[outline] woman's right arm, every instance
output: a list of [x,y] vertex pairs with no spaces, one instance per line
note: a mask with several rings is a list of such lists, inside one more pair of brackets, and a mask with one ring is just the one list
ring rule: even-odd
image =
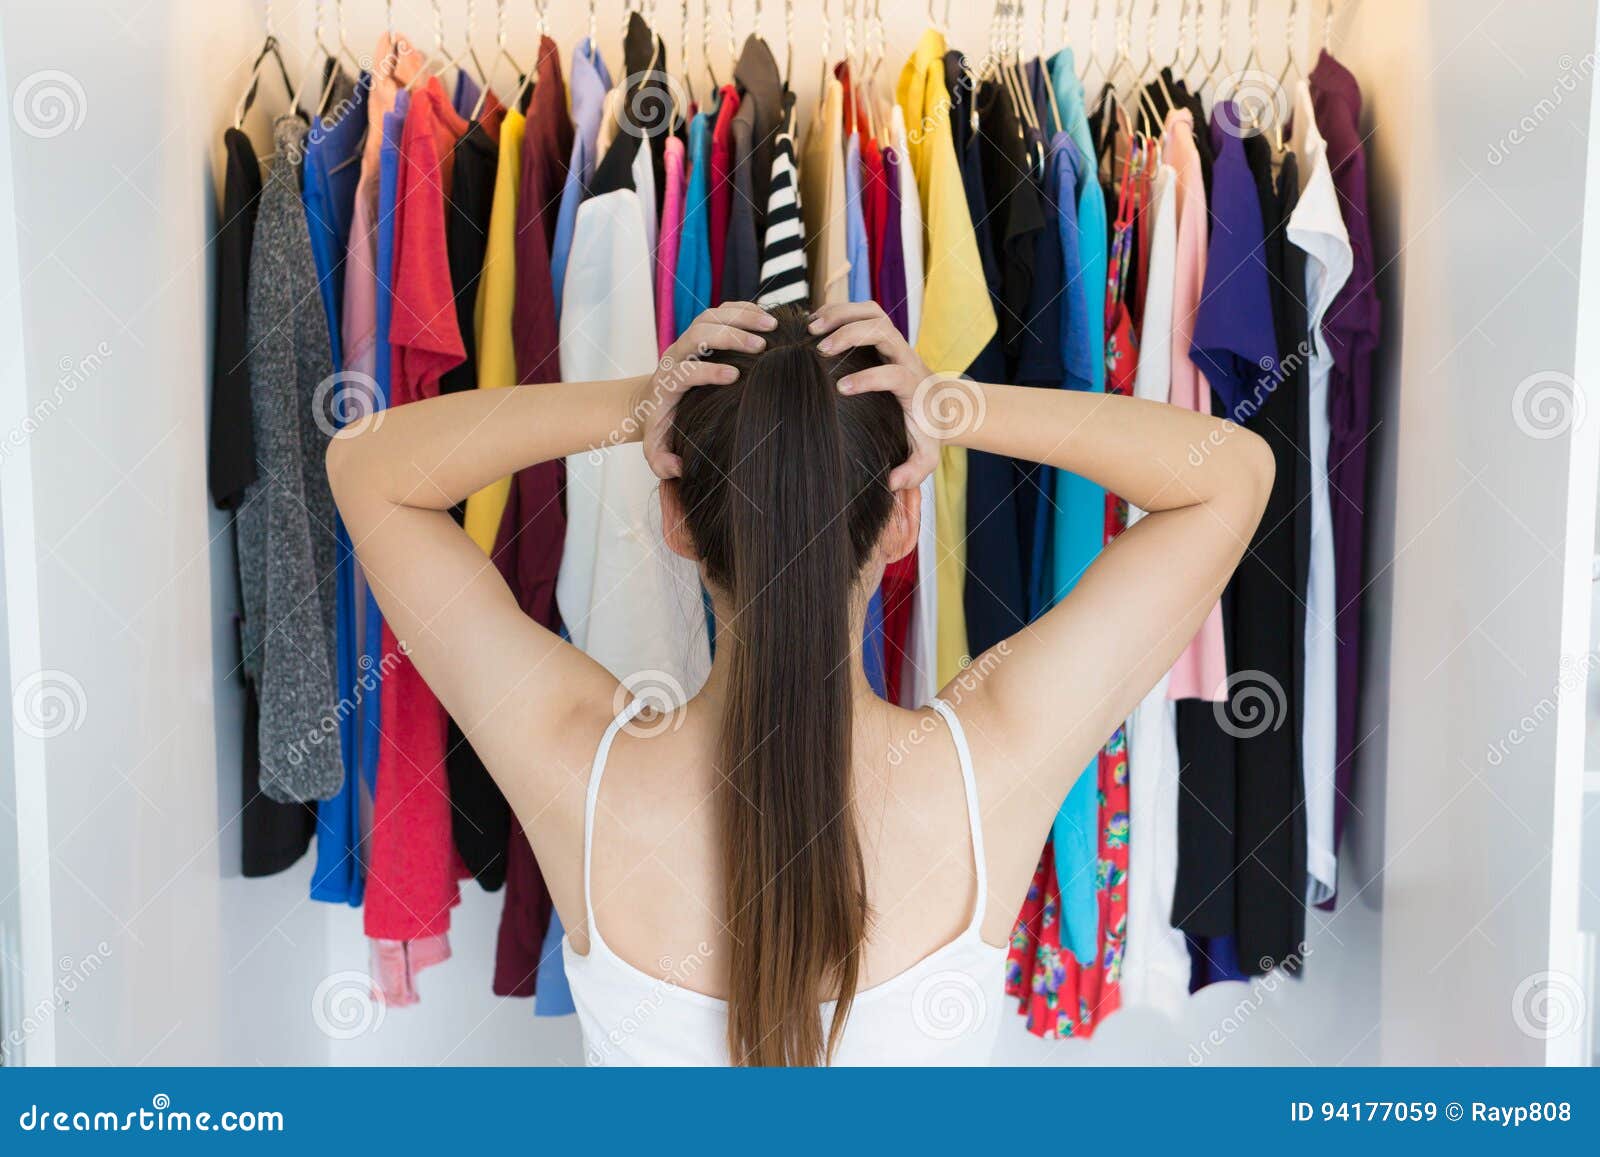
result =
[[813,324],[827,353],[865,344],[877,347],[890,364],[851,375],[839,383],[844,392],[882,390],[894,393],[906,408],[915,453],[890,480],[899,489],[921,482],[943,443],[1043,463],[1086,477],[1149,513],[1107,547],[1057,606],[974,662],[946,690],[982,753],[986,825],[1016,833],[1035,825],[1040,840],[1024,844],[1036,851],[1060,803],[1088,761],[1196,635],[1250,542],[1271,490],[1275,461],[1263,439],[1230,423],[1174,406],[1113,395],[979,383],[949,375],[931,375],[876,306],[824,307]]

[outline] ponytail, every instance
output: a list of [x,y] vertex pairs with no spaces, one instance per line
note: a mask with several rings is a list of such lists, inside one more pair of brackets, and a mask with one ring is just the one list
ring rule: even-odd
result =
[[[881,394],[841,400],[833,381],[864,363],[864,355],[851,355],[848,365],[826,363],[807,334],[802,311],[782,308],[766,354],[735,359],[742,369],[739,385],[695,390],[681,401],[676,419],[677,447],[684,460],[679,496],[708,580],[725,596],[727,619],[717,639],[729,652],[729,686],[720,739],[721,809],[728,930],[731,942],[728,1041],[734,1063],[749,1065],[819,1064],[833,1057],[856,992],[868,917],[864,867],[851,786],[851,702],[856,640],[851,594],[892,509],[886,476],[907,454],[899,404]],[[819,1001],[836,1001],[831,1024],[824,1026]]]

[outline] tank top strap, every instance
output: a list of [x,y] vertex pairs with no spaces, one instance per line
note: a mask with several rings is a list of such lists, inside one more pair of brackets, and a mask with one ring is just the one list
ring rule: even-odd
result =
[[600,739],[590,768],[585,803],[583,845],[583,893],[588,932],[591,944],[600,939],[592,903],[591,872],[594,823],[598,794],[611,747],[618,733],[650,704],[645,696],[637,696],[610,723]]
[[933,698],[930,703],[946,721],[957,752],[962,775],[969,823],[970,838],[974,855],[977,896],[968,932],[980,930],[985,915],[988,893],[986,863],[979,798],[970,748],[963,728],[956,714],[947,702],[939,698]]

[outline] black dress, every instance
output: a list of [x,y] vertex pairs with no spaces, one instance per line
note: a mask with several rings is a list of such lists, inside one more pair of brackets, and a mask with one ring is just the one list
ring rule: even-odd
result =
[[1277,472],[1261,523],[1233,578],[1232,672],[1261,693],[1252,703],[1243,697],[1243,684],[1237,684],[1229,702],[1261,713],[1235,713],[1236,831],[1234,886],[1239,964],[1246,975],[1259,975],[1283,961],[1298,959],[1303,935],[1306,860],[1303,772],[1301,754],[1305,607],[1296,594],[1300,539],[1309,540],[1309,472],[1298,442],[1308,395],[1304,254],[1286,236],[1287,220],[1299,196],[1296,159],[1288,155],[1274,189],[1270,144],[1260,135],[1243,142],[1261,202],[1279,364],[1263,377],[1262,403],[1247,423],[1272,448]]
[[[209,456],[209,483],[213,501],[222,510],[237,508],[245,491],[257,478],[248,369],[246,326],[248,275],[258,201],[262,187],[260,164],[248,136],[230,127],[224,137],[226,160],[221,219],[216,236],[216,308]],[[259,704],[255,685],[243,675],[243,663],[236,663],[246,695],[241,766],[241,814],[242,874],[248,878],[271,875],[289,868],[305,853],[315,829],[315,806],[271,800],[260,791]]]

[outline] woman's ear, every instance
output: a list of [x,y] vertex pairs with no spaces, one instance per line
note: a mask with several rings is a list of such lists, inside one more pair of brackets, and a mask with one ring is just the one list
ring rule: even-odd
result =
[[665,479],[660,482],[659,488],[663,533],[666,544],[676,554],[690,561],[699,563],[699,556],[687,527],[676,479]]
[[922,493],[920,487],[911,488],[892,492],[895,506],[885,531],[884,554],[886,564],[896,562],[908,555],[917,545],[922,514]]

